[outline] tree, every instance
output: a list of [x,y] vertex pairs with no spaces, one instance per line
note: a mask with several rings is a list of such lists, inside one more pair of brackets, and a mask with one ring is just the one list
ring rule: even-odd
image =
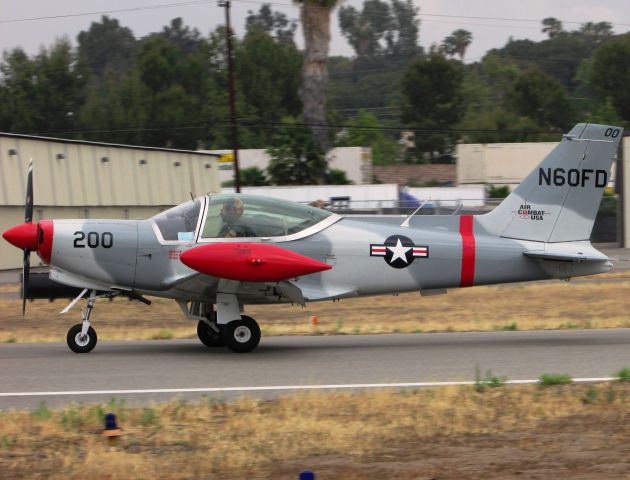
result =
[[289,20],[285,14],[280,12],[273,12],[269,4],[263,4],[257,14],[249,10],[246,19],[246,29],[248,32],[253,29],[257,29],[274,37],[280,43],[286,45],[294,45],[294,34],[298,23],[294,20]]
[[[248,107],[249,115],[245,117],[241,111],[240,117],[247,119],[251,124],[260,124],[278,122],[285,116],[297,117],[300,113],[302,105],[298,95],[298,91],[301,79],[299,70],[303,59],[294,44],[281,43],[269,34],[257,28],[252,28],[247,33],[243,41],[238,44],[235,55],[236,65],[236,75],[239,87],[239,96]],[[270,130],[258,126],[257,131],[261,143],[268,145],[272,138]]]
[[181,17],[176,18],[171,20],[170,25],[164,27],[160,35],[167,39],[169,43],[177,47],[180,51],[182,55],[187,56],[198,51],[202,43],[202,39],[199,31],[195,28],[192,29],[184,24]]
[[269,184],[263,171],[256,167],[248,167],[240,170],[240,178],[242,186],[265,186]]
[[590,71],[590,80],[600,101],[610,98],[616,111],[626,122],[630,122],[630,36],[626,35],[610,41],[600,47],[594,55],[592,67]]
[[458,55],[461,61],[463,62],[467,48],[472,42],[472,36],[471,32],[461,29],[457,29],[449,36],[445,38],[442,44],[445,53],[450,56]]
[[117,75],[121,75],[129,71],[135,62],[135,56],[138,51],[138,44],[131,30],[120,25],[117,19],[113,19],[107,16],[102,16],[100,22],[92,22],[88,30],[80,32],[77,37],[78,47],[78,57],[87,67],[92,74],[97,78],[101,77],[107,68],[112,69]]
[[531,118],[542,127],[563,130],[570,127],[574,120],[574,116],[564,88],[558,81],[537,69],[532,69],[522,73],[518,76],[508,97],[508,103],[517,114]]
[[68,39],[60,39],[48,49],[42,49],[32,60],[19,48],[4,56],[4,61],[0,68],[2,75],[0,82],[0,97],[3,101],[1,106],[0,121],[6,131],[25,133],[37,133],[75,129],[78,111],[83,100],[84,78],[78,65],[76,55],[72,48]]
[[275,147],[268,149],[271,158],[267,170],[272,183],[278,185],[306,185],[317,184],[321,179],[321,172],[326,169],[324,154],[315,141],[308,128],[297,124],[294,119],[287,118],[283,121],[284,127],[278,130],[274,143]]
[[360,111],[357,116],[346,123],[347,127],[338,137],[337,146],[355,146],[370,147],[372,150],[372,159],[374,164],[381,165],[396,163],[401,158],[402,150],[400,145],[396,139],[385,136],[377,119],[371,112]]
[[420,21],[418,18],[419,8],[415,6],[412,0],[391,0],[392,26],[386,35],[387,53],[397,60],[402,61],[410,59],[421,53],[421,49],[418,44]]
[[611,23],[607,22],[586,22],[580,26],[580,33],[587,37],[596,44],[600,44],[606,39],[612,36],[613,32]]
[[36,65],[21,48],[17,48],[9,52],[4,52],[3,61],[0,65],[0,130],[7,132],[31,132],[36,130],[41,120],[40,113],[33,101],[37,87],[35,80]]
[[341,31],[355,51],[359,57],[370,57],[383,53],[385,47],[380,43],[384,38],[386,33],[392,28],[393,22],[388,4],[380,0],[366,0],[363,4],[363,8],[360,12],[352,6],[344,6],[340,7],[338,15]]
[[[302,84],[300,90],[300,95],[303,105],[303,121],[310,126],[314,139],[321,150],[327,151],[331,144],[329,133],[326,124],[326,108],[327,64],[330,41],[330,13],[337,3],[337,0],[295,0],[301,5],[300,16],[304,37],[304,52],[302,72]],[[322,181],[325,181],[325,167],[320,173]]]
[[195,148],[201,136],[200,131],[192,128],[186,128],[192,121],[200,119],[200,114],[205,98],[205,82],[199,80],[206,78],[198,68],[200,57],[205,55],[198,52],[184,55],[180,48],[162,35],[152,35],[143,41],[142,51],[138,59],[137,74],[145,88],[144,102],[151,129],[145,132],[143,137],[147,145],[180,148]]
[[563,26],[561,21],[553,17],[548,17],[542,20],[542,26],[543,24],[542,32],[547,34],[550,39],[557,37],[563,33]]
[[425,58],[417,60],[411,64],[403,76],[402,85],[403,94],[406,102],[403,108],[402,121],[420,130],[432,130],[436,132],[424,131],[415,134],[415,142],[416,160],[426,160],[435,161],[451,154],[457,136],[445,131],[455,127],[462,117],[464,110],[464,102],[462,90],[463,70],[460,64],[446,59],[442,56],[434,53]]

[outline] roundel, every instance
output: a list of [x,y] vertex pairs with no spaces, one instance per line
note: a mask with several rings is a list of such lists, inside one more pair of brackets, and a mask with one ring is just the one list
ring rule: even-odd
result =
[[400,269],[408,267],[413,262],[416,257],[428,257],[428,246],[416,246],[412,240],[405,236],[399,235],[392,235],[385,240],[383,244],[372,244],[370,247],[370,255],[383,257],[386,263],[390,266],[394,268]]

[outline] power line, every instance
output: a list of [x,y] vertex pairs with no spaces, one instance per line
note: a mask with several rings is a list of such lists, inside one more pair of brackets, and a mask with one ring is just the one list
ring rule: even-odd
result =
[[[424,128],[407,125],[389,126],[361,126],[342,124],[324,124],[297,122],[268,121],[263,122],[238,118],[237,123],[245,127],[298,129],[312,127],[317,127],[340,130],[387,131],[397,132],[406,131],[421,133],[463,134],[468,133],[520,134],[540,134],[559,133],[554,130],[511,130],[456,128]],[[13,132],[29,135],[72,134],[89,133],[95,134],[102,133],[137,132],[155,132],[169,130],[189,130],[215,128],[227,129],[231,127],[230,119],[219,119],[218,121],[208,122],[192,122],[177,124],[128,126],[112,128],[74,129],[65,129],[23,132]]]
[[206,4],[214,3],[213,0],[194,0],[189,1],[149,6],[131,7],[123,9],[117,9],[97,11],[73,13],[45,16],[20,18],[14,19],[0,19],[0,24],[11,23],[15,23],[66,18],[87,16],[102,15],[117,13],[121,13],[159,9],[187,6],[205,5]]
[[[17,18],[11,19],[0,19],[0,23],[15,23],[76,17],[100,15],[141,11],[190,6],[198,6],[212,4],[215,0],[190,0],[186,1],[154,5],[133,7],[117,9],[71,13],[56,15]],[[435,18],[473,20],[478,20],[511,23],[515,22],[532,23],[541,23],[541,19],[506,17],[478,16],[435,13],[424,13],[420,11],[416,15],[421,18]],[[285,7],[297,7],[292,3],[288,3],[259,0],[231,0],[238,3],[266,4]],[[565,20],[557,19],[564,24],[570,24],[579,25],[587,23],[583,21]],[[629,27],[630,23],[606,22],[613,25]],[[486,24],[469,24],[480,26],[494,26]],[[329,7],[318,7],[327,9]]]

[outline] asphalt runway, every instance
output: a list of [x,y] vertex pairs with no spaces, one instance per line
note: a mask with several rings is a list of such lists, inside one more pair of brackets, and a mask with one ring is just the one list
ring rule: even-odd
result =
[[125,398],[127,405],[140,405],[176,397],[197,398],[202,395],[223,398],[245,395],[266,398],[305,388],[318,388],[335,385],[339,388],[358,388],[358,384],[375,384],[474,381],[476,367],[513,380],[537,379],[542,373],[567,373],[577,378],[607,378],[622,368],[630,366],[630,329],[604,330],[370,335],[356,336],[292,336],[263,338],[258,349],[248,354],[235,354],[223,348],[210,349],[193,340],[100,342],[92,353],[80,355],[70,352],[65,344],[0,344],[0,409],[17,408],[34,408],[41,402],[54,406],[75,402],[105,403],[112,397]]

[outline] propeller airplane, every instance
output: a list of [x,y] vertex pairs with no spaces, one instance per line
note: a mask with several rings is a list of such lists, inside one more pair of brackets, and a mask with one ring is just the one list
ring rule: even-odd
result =
[[204,195],[144,220],[42,220],[33,224],[33,168],[29,165],[24,223],[7,230],[2,237],[23,251],[23,314],[29,297],[30,253],[35,251],[50,268],[50,284],[63,284],[80,289],[80,294],[65,308],[65,313],[82,299],[88,300],[80,322],[68,330],[67,344],[76,353],[91,352],[98,340],[89,318],[96,299],[121,295],[150,304],[146,295],[174,299],[188,318],[197,322],[198,339],[208,347],[226,346],[234,352],[250,352],[258,346],[261,335],[258,322],[243,313],[245,304],[304,303],[308,302],[404,292],[438,293],[450,288],[590,275],[609,271],[612,266],[607,256],[595,249],[588,240],[623,132],[619,127],[579,123],[497,208],[487,214],[384,216],[345,216],[306,205],[276,199],[238,194]]

